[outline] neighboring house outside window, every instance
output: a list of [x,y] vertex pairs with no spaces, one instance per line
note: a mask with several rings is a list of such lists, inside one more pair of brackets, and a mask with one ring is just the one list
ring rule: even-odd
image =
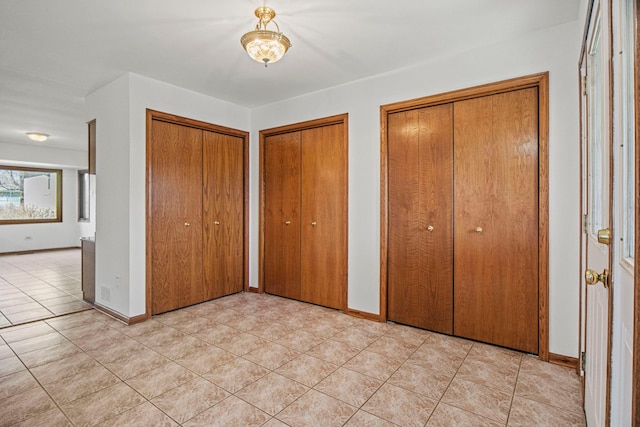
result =
[[45,169],[0,165],[0,224],[12,224],[50,222],[62,222],[62,170],[56,169]]

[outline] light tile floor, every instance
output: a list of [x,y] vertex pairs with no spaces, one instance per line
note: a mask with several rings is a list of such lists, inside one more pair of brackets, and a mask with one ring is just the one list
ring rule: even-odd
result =
[[538,361],[535,357],[483,344],[394,324],[377,323],[356,318],[329,309],[264,294],[241,293],[161,315],[131,327],[93,310],[0,330],[0,426],[64,426],[68,425],[135,426],[377,426],[584,426],[579,377],[572,370]]
[[91,306],[82,300],[81,277],[81,249],[66,249],[55,251],[16,255],[0,255],[0,328],[25,323],[89,309]]

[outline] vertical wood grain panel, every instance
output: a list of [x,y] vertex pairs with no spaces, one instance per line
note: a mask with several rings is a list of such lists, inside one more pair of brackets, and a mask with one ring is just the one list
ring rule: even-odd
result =
[[301,226],[300,219],[301,187],[300,172],[301,148],[299,131],[269,136],[264,141],[264,244],[263,282],[265,292],[300,300],[301,294],[300,248]]
[[[454,269],[455,285],[454,334],[536,354],[539,350],[538,344],[538,88],[531,88],[454,103],[454,207]],[[476,227],[481,227],[482,232],[477,232]]]
[[160,313],[204,301],[204,294],[202,264],[202,131],[188,127],[154,120],[152,127],[150,179],[153,183],[153,194],[150,201],[152,244],[151,264],[153,293],[152,313]]
[[549,108],[548,75],[544,74],[537,85],[538,95],[538,181],[538,303],[538,340],[539,344],[538,355],[540,361],[549,361],[549,350],[548,346],[549,340],[549,155]]
[[88,122],[88,168],[89,174],[96,174],[96,121],[95,119]]
[[347,179],[345,135],[343,124],[335,124],[301,131],[301,235],[302,239],[301,252],[301,300],[342,310],[345,306],[344,295],[347,277],[347,226],[348,220],[345,207],[347,202]]
[[390,320],[441,332],[451,334],[453,330],[452,176],[453,171],[452,104],[422,108],[389,115],[388,135],[389,189],[389,219],[388,288],[389,300],[388,315]]
[[203,258],[205,289],[205,298],[210,299],[242,291],[244,280],[243,268],[244,248],[243,240],[244,196],[244,150],[242,138],[204,130],[203,152]]
[[426,307],[423,294],[424,289],[420,282],[420,264],[418,242],[423,237],[418,235],[419,231],[419,114],[417,110],[391,114],[388,119],[388,166],[389,170],[388,183],[389,188],[388,237],[388,319],[396,322],[425,327]]

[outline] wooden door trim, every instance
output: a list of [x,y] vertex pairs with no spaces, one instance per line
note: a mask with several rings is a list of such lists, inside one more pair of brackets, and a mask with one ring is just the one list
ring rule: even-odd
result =
[[96,174],[96,144],[97,140],[96,137],[97,133],[96,124],[96,119],[87,122],[88,134],[88,174]]
[[441,104],[456,102],[484,96],[488,96],[506,92],[535,87],[540,87],[544,80],[548,80],[548,72],[545,72],[482,85],[424,97],[383,105],[380,108],[384,118],[389,114],[415,109],[423,108]]
[[[608,101],[609,126],[608,133],[609,157],[609,213],[608,230],[614,230],[614,208],[613,204],[614,192],[614,134],[613,129],[614,119],[614,40],[613,17],[613,1],[607,0],[608,6],[608,17],[609,39],[608,54],[606,58],[609,70],[608,79],[609,92]],[[611,422],[611,397],[612,363],[613,333],[614,290],[609,286],[608,307],[608,321],[607,360],[606,397],[605,426],[609,427]],[[611,273],[613,270],[613,251],[611,246],[608,251],[608,268]]]
[[[258,287],[257,292],[264,293],[264,227],[265,193],[264,176],[265,172],[264,163],[264,151],[266,138],[271,136],[325,126],[340,124],[344,125],[344,167],[348,178],[348,113],[347,113],[291,124],[262,130],[259,131],[259,232],[258,236],[259,240],[259,246]],[[348,312],[348,265],[346,265],[347,277],[343,291],[343,310]],[[344,217],[348,219],[348,188],[347,188],[343,205],[344,213]],[[346,247],[348,254],[348,222],[345,230]],[[347,263],[346,258],[343,262]]]
[[243,242],[243,290],[249,291],[248,279],[249,253],[249,152],[249,132],[200,121],[158,111],[146,109],[146,141],[145,152],[146,160],[145,183],[145,205],[146,209],[145,242],[146,246],[145,255],[145,276],[146,316],[150,318],[152,311],[152,279],[151,256],[152,252],[151,223],[151,193],[152,189],[151,172],[151,146],[152,124],[154,120],[166,122],[241,138],[243,142],[243,182],[244,189]]
[[539,334],[539,360],[549,361],[549,292],[548,275],[549,249],[548,245],[549,223],[549,179],[548,156],[549,120],[548,72],[545,72],[498,82],[380,106],[380,113],[381,150],[380,197],[381,201],[380,212],[380,317],[383,322],[387,319],[388,233],[388,157],[387,124],[388,116],[393,113],[459,101],[506,92],[535,87],[538,88],[539,147],[539,254],[538,258],[539,278],[539,310],[538,314]]
[[640,237],[638,232],[640,229],[640,191],[638,191],[640,183],[640,149],[640,114],[640,71],[640,0],[636,0],[633,5],[634,9],[635,34],[634,41],[634,97],[635,119],[634,127],[635,151],[635,192],[636,196],[634,212],[635,218],[634,281],[634,319],[633,346],[632,399],[632,416],[631,421],[633,426],[640,427],[640,262],[639,258],[640,250]]
[[276,127],[260,130],[259,133],[261,140],[267,137],[281,134],[300,131],[308,129],[327,126],[337,124],[347,124],[348,120],[348,113],[341,114],[317,119]]

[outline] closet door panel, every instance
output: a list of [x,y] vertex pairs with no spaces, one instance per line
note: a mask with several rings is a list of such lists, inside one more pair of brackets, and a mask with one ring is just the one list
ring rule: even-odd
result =
[[453,142],[452,135],[452,104],[448,104],[391,114],[389,118],[388,135],[389,198],[388,311],[389,320],[450,334],[453,332],[453,276],[452,205]]
[[202,131],[184,126],[154,120],[152,128],[150,178],[152,189],[150,198],[152,245],[151,267],[152,277],[152,313],[160,313],[204,301],[202,261]]
[[426,328],[426,306],[423,295],[426,291],[420,280],[419,232],[420,228],[419,207],[419,163],[419,116],[418,110],[388,115],[388,319],[396,322]]
[[244,248],[243,235],[244,201],[244,151],[242,138],[204,130],[203,151],[204,166],[203,171],[203,260],[206,300],[242,291],[244,282],[243,259]]
[[302,191],[301,228],[302,232],[301,265],[302,300],[337,309],[345,309],[345,294],[347,275],[347,146],[345,142],[345,127],[342,123],[305,130],[301,132],[302,146],[301,160],[302,180]]
[[264,143],[264,258],[264,275],[263,280],[265,292],[295,299],[300,299],[300,236],[300,207],[301,199],[300,176],[300,163],[301,149],[299,131],[266,137]]
[[454,333],[460,336],[538,354],[538,95],[536,87],[454,103],[455,171],[454,269],[455,291]]

